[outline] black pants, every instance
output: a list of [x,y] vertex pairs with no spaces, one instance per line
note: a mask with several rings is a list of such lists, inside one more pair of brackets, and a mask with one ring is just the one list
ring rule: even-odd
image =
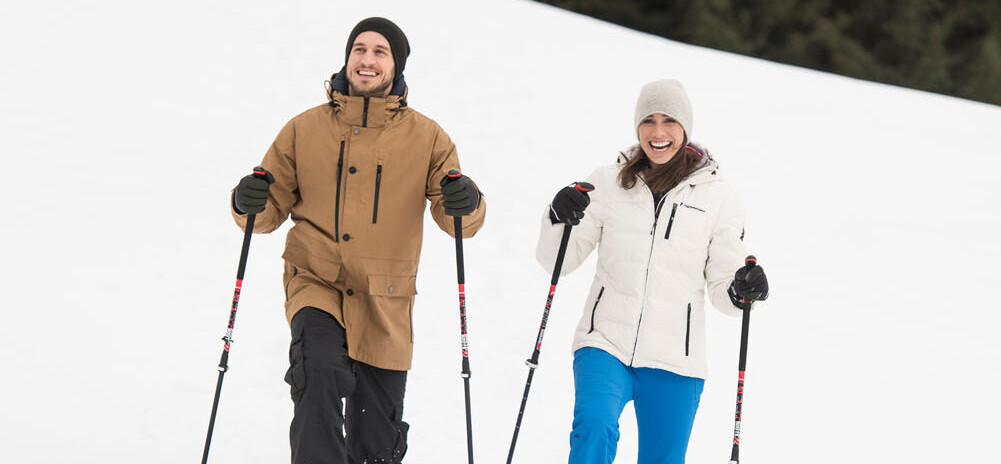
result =
[[329,314],[316,308],[305,307],[292,318],[292,340],[290,348],[290,365],[284,380],[291,386],[294,414],[290,429],[292,464],[359,464],[400,463],[407,449],[406,440],[409,425],[402,421],[403,405],[407,372],[382,369],[348,358],[344,328]]

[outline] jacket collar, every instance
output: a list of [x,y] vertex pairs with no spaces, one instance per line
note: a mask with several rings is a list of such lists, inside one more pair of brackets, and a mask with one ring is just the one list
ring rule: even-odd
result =
[[402,75],[394,84],[393,89],[388,97],[371,97],[349,96],[345,68],[334,74],[328,82],[327,95],[330,105],[334,110],[336,117],[346,124],[365,127],[379,127],[387,124],[407,107],[406,98],[408,90]]

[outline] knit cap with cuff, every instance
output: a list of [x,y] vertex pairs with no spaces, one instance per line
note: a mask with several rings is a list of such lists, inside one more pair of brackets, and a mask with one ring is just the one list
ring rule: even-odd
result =
[[637,101],[635,113],[634,130],[637,130],[644,118],[656,113],[661,113],[676,119],[685,131],[686,135],[690,141],[693,128],[693,112],[689,98],[681,82],[673,79],[664,79],[648,83],[643,86]]
[[399,80],[403,73],[406,63],[407,58],[410,53],[410,46],[406,36],[400,28],[394,23],[386,18],[378,17],[370,17],[359,22],[350,33],[347,43],[345,53],[345,65],[346,65],[353,45],[358,35],[367,31],[372,31],[380,34],[389,42],[395,67],[394,82]]

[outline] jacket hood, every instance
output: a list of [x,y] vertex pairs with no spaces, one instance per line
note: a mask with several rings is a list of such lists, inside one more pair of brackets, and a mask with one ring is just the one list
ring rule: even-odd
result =
[[[349,85],[347,79],[346,65],[341,70],[331,76],[328,82],[327,92],[328,100],[333,100],[333,93],[338,92],[344,95],[349,95]],[[402,75],[395,79],[389,97],[395,96],[399,96],[405,106],[405,102],[408,89],[406,85],[404,76]]]
[[349,96],[345,69],[343,67],[340,72],[333,74],[327,84],[327,96],[329,106],[333,108],[336,115],[348,124],[366,127],[377,127],[387,124],[407,107],[406,98],[407,88],[402,76],[394,85],[390,95],[384,98],[376,97]]

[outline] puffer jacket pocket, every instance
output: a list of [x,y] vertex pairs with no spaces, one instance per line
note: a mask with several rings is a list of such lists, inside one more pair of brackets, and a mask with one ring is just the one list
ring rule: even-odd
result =
[[663,239],[671,242],[677,247],[683,249],[707,249],[712,233],[711,217],[707,211],[701,207],[691,205],[681,202],[673,205]]
[[692,307],[690,302],[687,307],[686,329],[685,342],[685,356],[689,356],[690,354],[691,325],[692,321]]
[[666,228],[664,239],[669,240],[670,238],[678,208],[678,203],[674,203],[672,207]]
[[595,301],[594,305],[592,309],[590,324],[590,327],[587,333],[589,334],[594,331],[595,319],[596,312],[605,288],[603,285],[600,289]]

